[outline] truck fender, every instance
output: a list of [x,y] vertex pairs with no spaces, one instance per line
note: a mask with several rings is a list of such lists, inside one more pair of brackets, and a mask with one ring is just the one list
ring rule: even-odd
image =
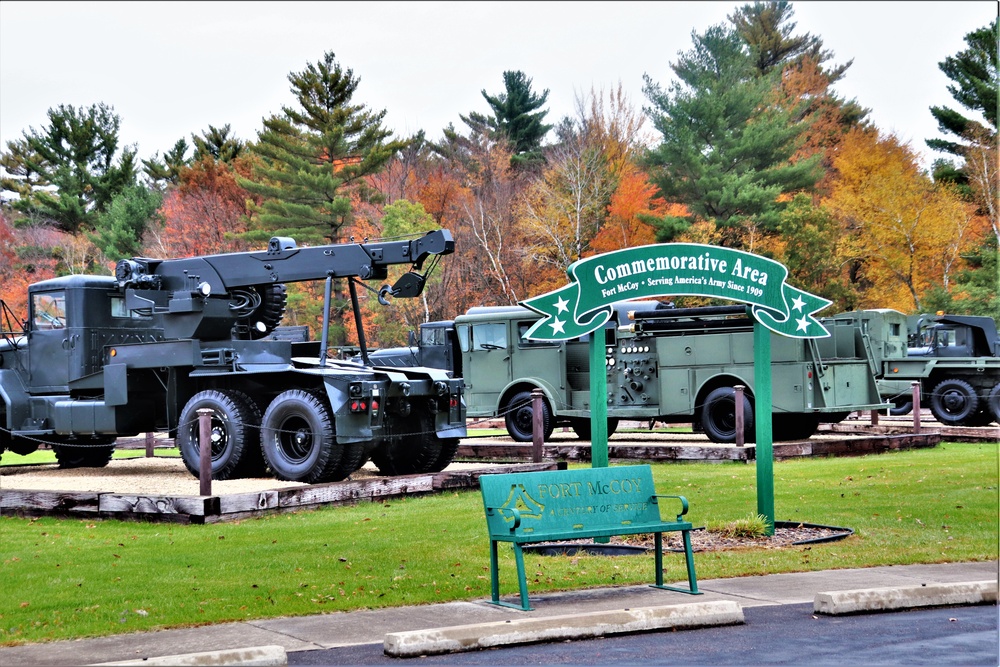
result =
[[0,397],[2,397],[5,409],[6,421],[1,426],[8,430],[14,430],[30,418],[30,397],[26,391],[19,375],[11,369],[0,369]]

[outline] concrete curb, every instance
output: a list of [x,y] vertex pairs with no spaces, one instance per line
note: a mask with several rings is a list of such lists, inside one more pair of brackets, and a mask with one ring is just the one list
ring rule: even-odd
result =
[[669,629],[687,629],[712,626],[741,624],[745,622],[742,608],[732,600],[595,612],[547,617],[521,619],[387,634],[384,641],[384,653],[391,657],[412,657],[468,651],[508,645],[577,639]]
[[938,584],[904,587],[893,587],[826,592],[817,593],[814,600],[814,613],[836,615],[935,606],[960,605],[988,603],[996,603],[998,598],[998,581],[979,581],[960,583]]
[[273,645],[256,647],[195,653],[180,655],[156,657],[116,662],[96,663],[102,666],[126,666],[139,665],[161,667],[213,666],[238,665],[245,667],[284,667],[288,664],[286,652],[283,646]]

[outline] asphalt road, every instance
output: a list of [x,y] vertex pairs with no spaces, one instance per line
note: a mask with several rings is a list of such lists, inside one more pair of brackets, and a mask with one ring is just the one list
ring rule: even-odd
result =
[[409,662],[419,665],[617,665],[801,665],[811,667],[827,665],[920,665],[978,667],[1000,665],[1000,633],[998,629],[998,606],[990,605],[943,608],[848,616],[814,616],[811,603],[744,608],[746,625],[612,637],[594,640],[520,646],[404,660],[384,656],[382,643],[323,650],[289,652],[288,665],[391,665],[401,667]]

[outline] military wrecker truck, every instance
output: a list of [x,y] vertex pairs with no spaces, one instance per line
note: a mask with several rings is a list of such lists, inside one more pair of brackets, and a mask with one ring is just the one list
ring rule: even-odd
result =
[[[715,443],[735,442],[735,385],[746,386],[744,397],[745,440],[754,440],[754,412],[753,325],[743,306],[672,308],[651,300],[614,303],[616,313],[603,330],[608,398],[609,434],[614,433],[621,419],[691,424]],[[589,336],[566,342],[539,342],[523,337],[540,315],[524,307],[475,307],[451,321],[422,323],[419,334],[411,334],[410,347],[374,350],[370,357],[387,366],[436,365],[465,380],[468,417],[477,418],[504,417],[508,433],[517,441],[531,441],[533,420],[531,393],[536,388],[544,393],[542,420],[546,439],[559,424],[571,427],[582,440],[591,438]],[[854,411],[889,408],[881,402],[866,351],[858,348],[853,328],[838,328],[827,339],[805,340],[772,335],[773,435],[780,440],[809,438],[821,422],[838,422]]]
[[[873,354],[871,362],[883,399],[893,403],[892,414],[906,414],[913,408],[912,383],[919,382],[921,407],[929,408],[936,420],[945,425],[968,426],[983,426],[1000,421],[1000,343],[994,318],[980,316],[932,315],[907,316],[895,310],[877,309],[844,313],[821,320],[828,327],[841,325],[855,327],[859,337],[873,342],[866,346]],[[901,337],[907,343],[899,345]]]
[[[0,347],[0,449],[27,455],[44,443],[52,447],[61,467],[99,467],[108,464],[116,438],[157,431],[174,436],[186,466],[196,476],[199,470],[199,409],[211,409],[211,469],[214,480],[269,474],[281,479],[314,483],[344,479],[370,459],[383,474],[406,474],[442,470],[452,459],[466,428],[462,381],[437,368],[379,368],[367,362],[356,283],[387,278],[389,265],[411,264],[399,280],[378,290],[379,302],[420,295],[430,270],[441,255],[454,253],[454,240],[447,230],[436,230],[413,240],[298,247],[292,238],[272,237],[266,250],[167,260],[140,258],[119,261],[114,276],[66,276],[30,285],[28,319],[20,323],[4,304],[5,324]],[[327,359],[329,317],[325,317],[322,341],[295,342],[268,337],[280,323],[286,304],[285,283],[326,280],[326,314],[330,312],[331,282],[339,277],[348,281],[364,363]],[[427,272],[418,273],[430,257]]]

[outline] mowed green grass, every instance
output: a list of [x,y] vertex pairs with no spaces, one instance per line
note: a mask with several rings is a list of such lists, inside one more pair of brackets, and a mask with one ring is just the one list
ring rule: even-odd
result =
[[[489,549],[479,491],[463,491],[286,514],[215,525],[175,525],[103,520],[0,517],[0,644],[4,645],[283,616],[489,597]],[[902,564],[994,560],[998,555],[998,445],[954,443],[928,449],[851,458],[810,459],[774,463],[775,519],[853,528],[855,535],[839,541],[780,549],[760,549],[697,553],[695,559],[699,579],[813,570]],[[696,526],[744,518],[756,510],[756,466],[741,464],[653,464],[659,493],[686,495],[692,505],[688,516]],[[531,556],[526,557],[531,593],[584,587],[652,583],[653,556]],[[501,544],[501,593],[517,593],[512,551]],[[682,553],[665,556],[668,581],[685,579]]]

